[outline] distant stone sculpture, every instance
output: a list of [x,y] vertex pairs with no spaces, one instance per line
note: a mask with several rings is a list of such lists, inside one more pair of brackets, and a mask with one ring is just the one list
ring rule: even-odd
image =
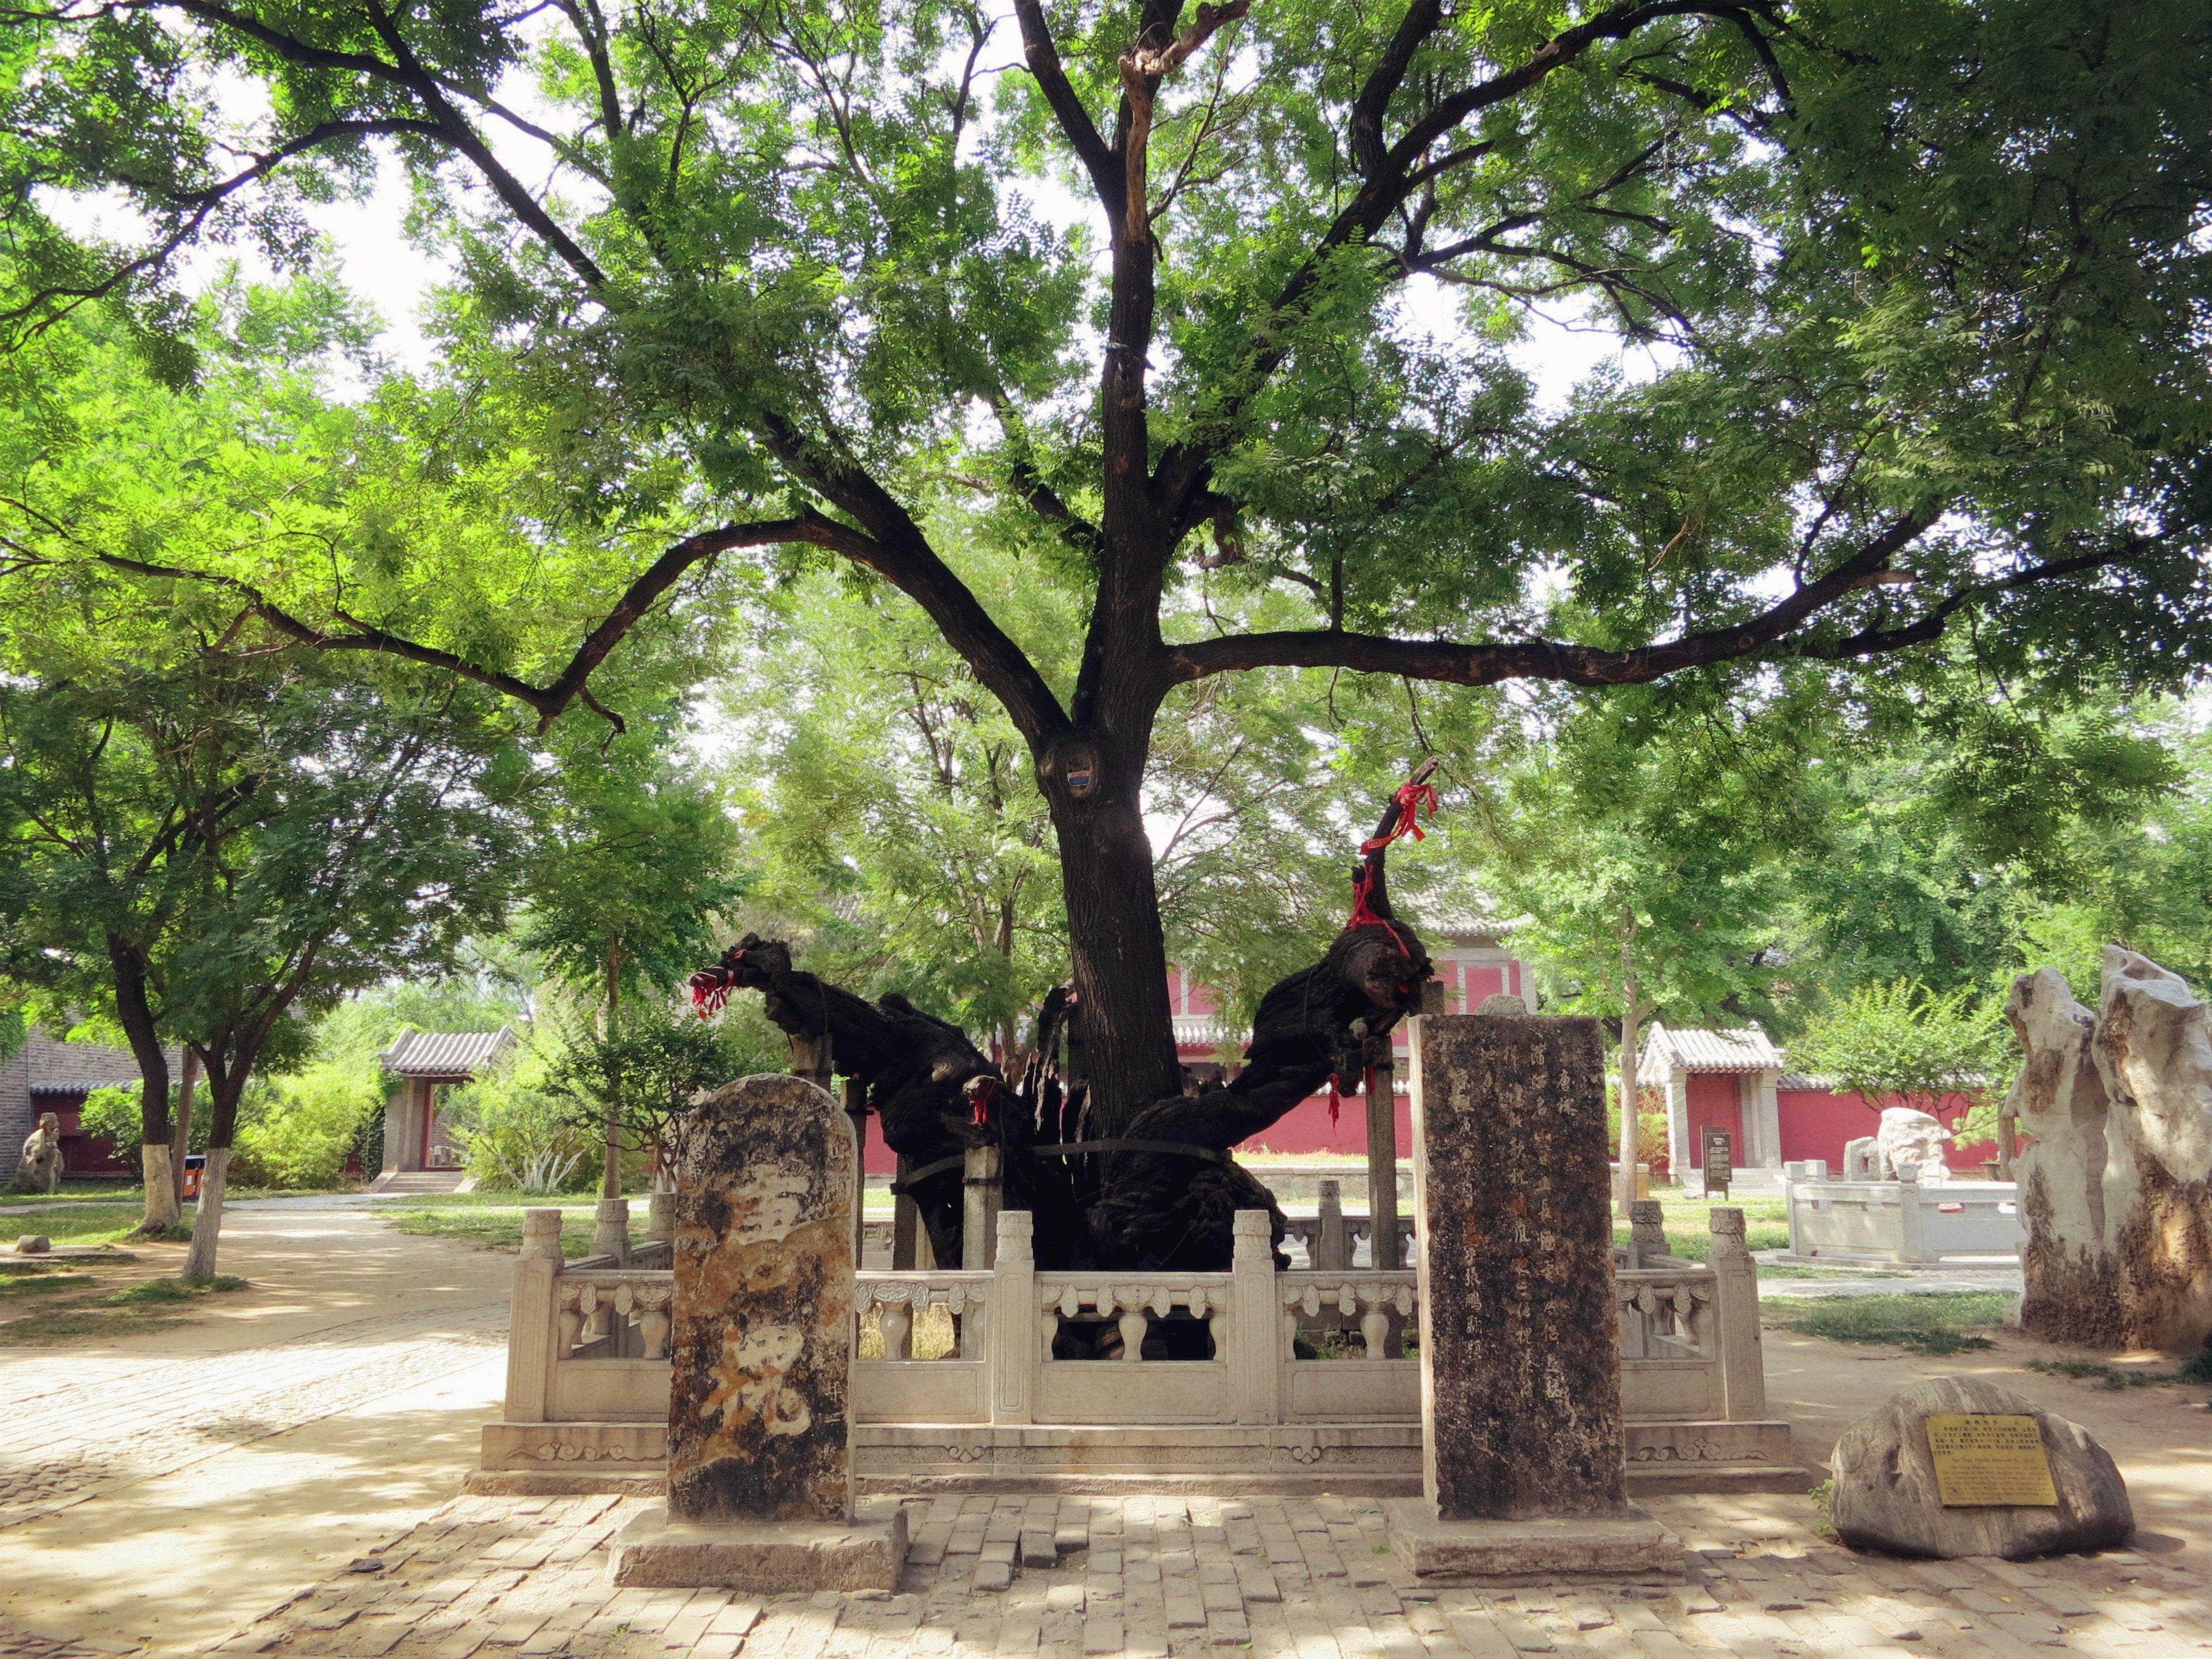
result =
[[1845,1143],[1843,1179],[1849,1181],[1888,1181],[1909,1178],[1925,1181],[1942,1179],[1949,1171],[1944,1152],[1952,1134],[1936,1117],[1912,1108],[1892,1107],[1883,1109],[1877,1134],[1852,1139]]
[[1527,1018],[1531,1012],[1524,1000],[1517,994],[1500,992],[1489,994],[1473,1012],[1480,1017]]
[[[2008,1559],[2118,1547],[2129,1538],[2135,1525],[2126,1488],[2110,1455],[2079,1425],[2041,1409],[2031,1401],[1979,1379],[1947,1376],[1913,1385],[1845,1430],[1832,1452],[1831,1518],[1843,1543],[1908,1555],[1953,1559],[1990,1555]],[[2022,1418],[2033,1420],[2049,1468],[2052,1503],[1944,1503],[1927,1427],[1930,1418]]]
[[15,1183],[18,1192],[50,1194],[57,1191],[64,1160],[57,1114],[46,1112],[40,1116],[36,1127],[22,1146]]
[[1949,1130],[1934,1115],[1907,1107],[1884,1108],[1876,1139],[1877,1154],[1886,1179],[1939,1180],[1948,1173],[1944,1150],[1951,1138]]
[[2006,1011],[2026,1056],[2005,1106],[2034,1142],[2014,1162],[2029,1240],[2023,1259],[2022,1328],[2048,1340],[2183,1351],[2199,1349],[2212,1334],[2212,1012],[2181,978],[2137,954],[2113,945],[2104,950],[2101,1012],[2094,1015],[2073,999],[2064,977],[2051,969],[2016,979]]

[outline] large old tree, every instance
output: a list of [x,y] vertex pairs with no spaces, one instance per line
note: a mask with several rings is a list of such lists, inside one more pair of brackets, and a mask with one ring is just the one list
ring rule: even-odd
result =
[[[210,578],[267,626],[325,647],[392,651],[443,664],[556,716],[640,618],[744,557],[849,560],[918,604],[1019,728],[1056,830],[1096,1106],[1109,1127],[1178,1085],[1142,785],[1155,719],[1178,689],[1221,672],[1298,665],[1480,685],[1528,678],[1606,687],[1738,662],[1802,674],[1943,651],[2000,674],[2083,664],[2174,680],[2204,653],[2205,317],[2212,42],[2202,8],[2131,0],[1686,0],[1075,4],[750,0],[3,0],[5,321],[24,339],[82,304],[131,307],[155,341],[176,256],[219,237],[303,256],[306,200],[361,183],[380,155],[412,177],[420,230],[453,251],[459,289],[442,315],[453,379],[529,428],[513,466],[546,556],[512,580],[470,568],[466,546],[409,547],[403,512],[315,545],[223,544],[170,572]],[[953,521],[1087,592],[1078,666],[1057,683],[960,578]],[[1537,402],[1508,347],[1531,306],[1650,348],[1560,408]],[[600,608],[559,651],[488,605],[577,616]],[[65,198],[118,191],[137,210],[100,241]],[[1305,606],[1294,625],[1243,628],[1270,589]],[[40,570],[128,550],[49,544]]]

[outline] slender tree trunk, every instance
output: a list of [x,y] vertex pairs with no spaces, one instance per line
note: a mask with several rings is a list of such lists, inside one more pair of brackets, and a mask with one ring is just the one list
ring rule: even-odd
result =
[[219,1237],[239,1103],[250,1068],[242,1063],[231,1071],[220,1074],[212,1067],[209,1077],[211,1113],[208,1152],[192,1226],[192,1233],[182,1276],[189,1283],[205,1283],[216,1276]]
[[145,958],[134,945],[110,933],[107,945],[115,987],[117,1014],[141,1074],[141,1123],[143,1212],[138,1231],[152,1233],[174,1226],[179,1219],[178,1200],[167,1164],[169,1071],[148,998]]
[[216,1277],[217,1250],[231,1147],[210,1146],[192,1225],[191,1237],[182,1276],[189,1283],[204,1283]]
[[1166,961],[1152,855],[1136,787],[1142,768],[1141,757],[1132,765],[1106,766],[1090,799],[1072,799],[1059,777],[1048,785],[1060,853],[1077,1009],[1092,1120],[1103,1134],[1119,1133],[1144,1104],[1181,1092],[1181,1069],[1174,1040]]
[[200,1069],[198,1054],[186,1045],[183,1054],[179,1096],[170,1148],[171,1173],[178,1203],[181,1204],[184,1179],[189,1152],[195,1091]]
[[1620,1055],[1620,1091],[1621,1107],[1619,1194],[1622,1216],[1630,1216],[1636,1194],[1636,1169],[1638,1155],[1637,1115],[1639,1007],[1639,985],[1633,964],[1632,945],[1635,932],[1633,915],[1624,908],[1621,954],[1622,1021]]
[[[602,1198],[609,1200],[622,1197],[622,1148],[617,1093],[617,1079],[611,1073],[607,1079],[608,1091],[603,1121],[603,1163]],[[604,1014],[605,1036],[611,1044],[616,1036],[619,1006],[621,951],[619,939],[611,935],[607,943],[606,999]]]

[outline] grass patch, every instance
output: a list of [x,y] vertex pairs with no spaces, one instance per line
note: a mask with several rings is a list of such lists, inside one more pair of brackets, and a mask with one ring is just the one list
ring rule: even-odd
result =
[[1929,1355],[1948,1355],[1993,1346],[1981,1331],[2001,1325],[2010,1298],[2008,1292],[1895,1292],[1825,1299],[1778,1300],[1762,1304],[1762,1318],[1769,1325],[1846,1343],[1893,1345]]
[[78,1287],[65,1276],[57,1273],[36,1273],[33,1274],[15,1274],[0,1281],[0,1298],[13,1298],[66,1292]]
[[0,1209],[33,1207],[48,1204],[112,1200],[137,1201],[141,1189],[137,1183],[117,1182],[64,1182],[59,1191],[52,1194],[20,1193],[11,1188],[0,1191]]
[[195,1283],[178,1279],[162,1278],[146,1280],[102,1297],[102,1306],[123,1308],[185,1303],[207,1293],[234,1291],[247,1288],[247,1280],[236,1277],[218,1275],[204,1283]]
[[2197,1381],[2212,1381],[2212,1376],[2195,1379],[2187,1375],[2187,1368],[2172,1372],[2152,1371],[2117,1366],[2102,1362],[2068,1359],[2032,1359],[2025,1362],[2025,1368],[2045,1374],[2096,1383],[2110,1392],[2162,1384],[2179,1384]]
[[1907,1276],[1901,1273],[1877,1268],[1858,1269],[1763,1263],[1759,1266],[1759,1279],[1855,1280],[1867,1279],[1901,1279]]
[[2212,1342],[2209,1342],[2204,1349],[2183,1364],[2176,1374],[2178,1380],[2192,1384],[2212,1384]]
[[[1664,1224],[1668,1254],[1686,1261],[1704,1261],[1710,1256],[1711,1239],[1705,1206],[1693,1204],[1680,1207],[1693,1213],[1675,1214],[1671,1206]],[[1790,1242],[1786,1218],[1779,1216],[1759,1217],[1750,1214],[1753,1206],[1746,1204],[1746,1247],[1753,1251],[1784,1249]],[[1631,1229],[1623,1224],[1614,1229],[1614,1243],[1624,1248],[1631,1242]]]
[[35,1231],[47,1236],[54,1245],[99,1245],[119,1242],[143,1220],[143,1206],[135,1202],[129,1204],[96,1205],[78,1208],[57,1209],[38,1217],[33,1226],[29,1216],[21,1216],[15,1224],[19,1232]]
[[[520,1209],[486,1212],[447,1208],[410,1208],[378,1212],[402,1233],[455,1239],[484,1249],[518,1252],[522,1240],[523,1214]],[[563,1210],[562,1244],[564,1257],[573,1259],[589,1254],[596,1224],[592,1206]],[[633,1211],[629,1234],[634,1243],[644,1243],[647,1217]]]

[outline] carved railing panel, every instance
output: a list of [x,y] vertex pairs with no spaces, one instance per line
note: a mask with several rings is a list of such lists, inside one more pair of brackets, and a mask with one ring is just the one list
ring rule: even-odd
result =
[[941,1310],[949,1323],[950,1339],[941,1352],[924,1358],[981,1358],[981,1328],[988,1311],[992,1274],[941,1271],[863,1272],[856,1279],[855,1307],[863,1336],[874,1334],[876,1352],[864,1357],[888,1360],[914,1360],[916,1328],[933,1310]]
[[554,1281],[557,1358],[567,1360],[614,1358],[666,1359],[673,1273],[645,1269],[595,1269],[561,1273]]
[[1413,1318],[1418,1305],[1417,1275],[1410,1270],[1386,1271],[1292,1272],[1278,1275],[1277,1295],[1283,1311],[1280,1327],[1281,1358],[1297,1359],[1296,1345],[1301,1328],[1310,1329],[1323,1319],[1359,1330],[1367,1359],[1376,1360],[1392,1357],[1388,1351],[1393,1314],[1402,1329]]
[[1111,1321],[1116,1324],[1122,1342],[1121,1362],[1141,1363],[1146,1339],[1155,1319],[1165,1321],[1180,1310],[1206,1325],[1215,1358],[1227,1357],[1226,1319],[1231,1303],[1231,1277],[1225,1274],[1185,1275],[1106,1279],[1063,1278],[1040,1274],[1036,1279],[1040,1362],[1051,1362],[1063,1321]]

